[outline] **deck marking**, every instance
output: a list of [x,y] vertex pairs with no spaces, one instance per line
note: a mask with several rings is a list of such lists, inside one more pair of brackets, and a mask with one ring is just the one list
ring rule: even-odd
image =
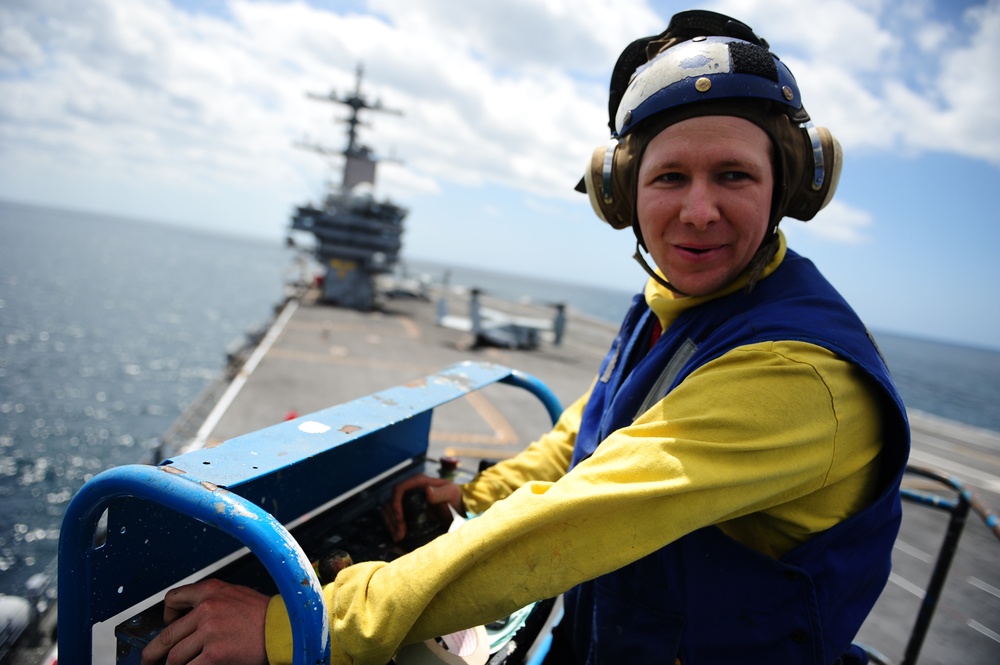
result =
[[432,443],[475,444],[491,445],[493,444],[506,445],[505,442],[499,442],[496,434],[480,434],[460,432],[432,432],[430,439]]
[[517,444],[519,440],[518,434],[495,406],[485,396],[478,392],[470,392],[463,397],[494,432],[490,434],[479,434],[455,432],[431,432],[431,441],[437,443],[452,443],[510,445]]
[[319,363],[339,365],[347,365],[375,369],[381,369],[399,371],[404,371],[411,374],[431,374],[440,369],[422,365],[401,363],[397,362],[381,361],[365,357],[353,357],[346,355],[335,355],[337,347],[331,347],[330,352],[326,353],[317,353],[288,349],[276,348],[271,351],[271,356],[311,363]]
[[903,552],[925,563],[930,563],[934,560],[933,556],[897,538],[894,544],[894,548],[898,549]]
[[966,580],[969,584],[982,590],[1000,599],[1000,589],[997,588],[973,576],[966,577]]
[[926,430],[912,429],[912,441],[914,445],[932,447],[961,457],[970,458],[995,466],[997,462],[996,450],[984,450],[974,444],[952,438],[949,434]]
[[[519,440],[518,434],[496,407],[484,396],[477,392],[465,394],[465,399],[494,432],[490,434],[432,432],[430,440],[440,443],[464,443],[510,445],[517,444]],[[269,353],[273,357],[280,357],[293,360],[357,366],[372,369],[402,370],[418,374],[433,374],[434,369],[418,365],[408,365],[395,362],[378,361],[371,358],[361,358],[329,355],[276,348]]]
[[976,469],[932,454],[917,450],[911,448],[910,459],[918,461],[963,477],[969,483],[978,487],[1000,493],[1000,477]]
[[[431,441],[442,443],[463,443],[509,445],[517,444],[519,440],[517,433],[500,411],[484,396],[476,392],[466,394],[465,398],[493,432],[488,434],[432,432]],[[372,358],[363,358],[312,353],[279,348],[274,348],[270,353],[271,357],[278,357],[297,361],[357,366],[372,369],[382,369],[419,374],[433,374],[435,369],[418,365],[411,365],[395,362],[378,361]]]
[[487,397],[478,392],[467,393],[465,398],[475,410],[494,431],[497,443],[504,444],[513,444],[518,442],[518,436],[516,432],[506,419]]
[[244,386],[250,376],[270,349],[298,307],[298,301],[290,300],[258,346],[233,380],[202,424],[193,440],[182,449],[182,453],[204,447],[209,436]]
[[[313,331],[318,331],[322,333],[349,332],[365,332],[370,331],[373,327],[370,322],[358,323],[313,322],[309,321],[296,321],[289,325],[289,330],[298,332]],[[383,334],[393,334],[394,332],[391,327],[379,328]]]
[[921,588],[896,573],[890,573],[889,580],[891,582],[921,599],[923,599],[926,592]]
[[1000,643],[1000,634],[986,627],[972,619],[968,619],[967,625],[977,631],[999,643]]
[[514,457],[517,453],[513,451],[508,451],[496,449],[451,447],[447,447],[444,451],[446,456],[465,457],[483,459],[491,459],[495,460],[502,459],[508,459]]
[[400,324],[408,336],[414,339],[419,339],[421,335],[421,332],[419,328],[410,317],[405,316],[398,319]]
[[926,412],[912,409],[908,409],[914,433],[931,438],[935,441],[941,442],[938,447],[950,444],[966,450],[974,450],[988,454],[988,460],[996,462],[994,455],[1000,448],[1000,432],[985,429],[945,418],[940,418]]

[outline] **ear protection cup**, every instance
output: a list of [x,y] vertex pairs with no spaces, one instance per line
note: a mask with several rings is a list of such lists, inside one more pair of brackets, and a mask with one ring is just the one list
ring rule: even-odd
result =
[[802,180],[796,185],[785,210],[786,215],[806,222],[811,219],[830,202],[836,191],[843,164],[843,153],[839,142],[826,127],[814,127],[811,123],[805,123],[802,129],[808,137],[811,157],[804,160],[804,167],[802,171]]
[[696,116],[729,115],[746,118],[767,132],[775,149],[775,189],[772,207],[772,226],[786,215],[808,222],[830,201],[836,190],[843,159],[840,144],[826,128],[814,126],[801,103],[797,85],[789,69],[763,45],[729,37],[698,37],[667,48],[638,69],[618,101],[614,121],[615,133],[608,143],[594,149],[582,183],[597,216],[619,230],[633,225],[637,171],[645,147],[654,136],[668,126]]
[[627,205],[634,197],[627,191],[627,183],[621,183],[621,177],[616,177],[625,171],[626,167],[620,166],[616,168],[614,163],[616,158],[620,161],[621,157],[618,153],[621,143],[618,139],[611,139],[604,145],[598,147],[594,150],[584,178],[585,189],[594,211],[600,219],[606,222],[616,229],[623,229],[632,225],[632,205]]

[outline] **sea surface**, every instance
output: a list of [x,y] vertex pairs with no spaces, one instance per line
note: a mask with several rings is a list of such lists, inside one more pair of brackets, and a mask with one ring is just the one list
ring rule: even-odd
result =
[[[192,228],[0,202],[0,593],[19,593],[30,576],[43,570],[56,556],[60,520],[67,503],[86,480],[111,466],[149,461],[160,436],[209,382],[223,370],[226,348],[269,319],[290,273],[293,252],[279,243],[218,235]],[[1000,352],[910,338],[874,331],[909,408],[1000,432]],[[495,296],[541,303],[566,303],[574,310],[615,323],[625,312],[632,294],[411,260],[407,270],[441,280],[447,272],[450,283],[478,287]]]

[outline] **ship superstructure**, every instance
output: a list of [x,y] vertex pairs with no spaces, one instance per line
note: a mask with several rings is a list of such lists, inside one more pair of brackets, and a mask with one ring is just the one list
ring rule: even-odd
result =
[[394,270],[402,244],[403,221],[408,210],[386,200],[377,200],[374,194],[377,162],[382,161],[357,137],[361,111],[366,110],[400,114],[397,110],[387,109],[379,102],[370,103],[361,91],[363,69],[358,66],[355,91],[342,97],[333,92],[326,95],[309,94],[309,98],[343,104],[351,109],[351,115],[344,121],[347,125],[347,145],[341,152],[318,145],[303,143],[298,145],[327,156],[339,155],[345,158],[340,186],[331,183],[321,205],[309,205],[298,207],[291,221],[291,229],[311,232],[316,238],[315,256],[325,269],[322,292],[324,301],[345,307],[368,311],[375,306],[376,294],[375,277]]

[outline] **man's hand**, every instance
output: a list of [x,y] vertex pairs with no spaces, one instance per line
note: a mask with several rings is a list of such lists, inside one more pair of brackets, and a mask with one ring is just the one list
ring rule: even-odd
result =
[[395,486],[392,501],[384,507],[383,512],[390,533],[395,541],[402,540],[406,534],[406,525],[402,503],[404,494],[411,489],[424,488],[428,503],[432,508],[436,508],[437,516],[443,521],[451,521],[451,516],[447,506],[452,506],[458,513],[465,515],[465,510],[460,487],[452,481],[446,479],[430,477],[423,474],[418,474],[407,479]]
[[192,663],[198,665],[229,664],[236,665],[267,665],[264,628],[269,597],[250,588],[229,584],[212,578],[197,583],[173,589],[166,594],[164,620],[169,624],[142,652],[142,665],[155,665],[162,662],[172,665]]

